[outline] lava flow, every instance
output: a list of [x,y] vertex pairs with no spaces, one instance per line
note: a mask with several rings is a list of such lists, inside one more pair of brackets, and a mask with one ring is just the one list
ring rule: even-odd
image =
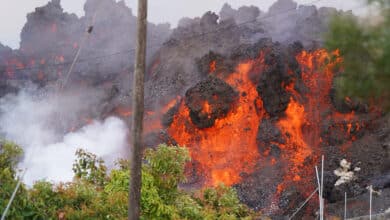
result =
[[281,155],[283,160],[288,162],[288,169],[284,175],[283,182],[279,183],[278,188],[278,194],[282,192],[285,188],[295,182],[295,186],[300,190],[303,195],[308,195],[308,187],[313,188],[312,182],[305,180],[307,177],[314,176],[314,171],[313,167],[318,164],[318,159],[323,152],[322,147],[326,147],[330,144],[323,140],[322,133],[322,128],[325,118],[333,118],[336,114],[348,118],[351,114],[344,114],[336,112],[331,102],[330,93],[333,81],[335,69],[342,61],[337,50],[329,54],[325,49],[319,49],[312,52],[303,51],[296,56],[302,76],[302,80],[307,90],[304,94],[300,94],[295,90],[293,85],[286,86],[286,90],[292,94],[289,104],[285,112],[285,116],[276,123],[282,134],[285,143],[277,143],[282,152]]
[[[178,144],[189,148],[192,158],[197,163],[195,168],[203,179],[204,185],[215,185],[219,183],[230,185],[239,183],[242,179],[243,174],[250,174],[256,169],[261,169],[262,162],[258,144],[256,139],[263,119],[270,117],[263,107],[263,102],[254,82],[249,77],[252,73],[262,74],[266,66],[264,62],[265,51],[262,51],[258,59],[244,61],[238,64],[235,72],[230,74],[226,77],[219,77],[236,91],[240,95],[227,114],[216,119],[210,127],[199,127],[193,121],[189,107],[183,100],[167,132]],[[294,182],[300,183],[302,187],[297,186],[302,190],[312,181],[307,181],[303,184],[304,178],[313,174],[313,168],[322,152],[321,147],[326,146],[327,142],[322,140],[322,121],[329,117],[333,119],[343,115],[348,118],[351,113],[345,114],[337,112],[331,104],[330,91],[332,86],[335,68],[342,60],[336,51],[329,53],[325,50],[321,49],[313,51],[301,51],[295,58],[299,66],[301,77],[295,76],[291,83],[283,87],[291,98],[281,118],[277,117],[273,124],[280,131],[282,140],[274,142],[281,150],[280,158],[272,160],[273,164],[278,163],[285,163],[283,182],[277,184],[280,192],[288,185]],[[206,100],[199,103],[198,117],[212,118],[213,104]],[[210,61],[210,72],[218,72],[215,61]],[[299,80],[306,89],[296,90],[294,83]],[[350,122],[345,124],[346,131],[350,132],[352,126]],[[289,74],[293,75],[292,70],[288,70]]]

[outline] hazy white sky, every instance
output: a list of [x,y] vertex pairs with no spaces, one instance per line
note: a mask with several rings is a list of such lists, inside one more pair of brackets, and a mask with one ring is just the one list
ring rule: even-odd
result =
[[[277,0],[149,0],[149,16],[148,20],[155,23],[161,23],[168,22],[175,26],[180,18],[185,17],[193,17],[200,16],[207,11],[212,11],[219,12],[222,6],[225,2],[229,3],[234,8],[244,5],[253,5],[257,6],[264,11]],[[50,0],[0,0],[0,42],[5,45],[15,48],[19,47],[19,43],[20,39],[19,35],[22,28],[26,21],[26,14],[33,11],[37,7],[45,4]],[[363,0],[319,0],[314,4],[318,6],[330,6],[345,10],[356,8],[362,4]],[[85,0],[60,0],[65,11],[75,13],[79,16],[84,15],[83,8]],[[136,4],[137,0],[125,0],[128,6],[135,12]],[[315,2],[315,0],[294,0],[300,4],[305,4]],[[358,12],[363,9],[359,8],[353,11]]]

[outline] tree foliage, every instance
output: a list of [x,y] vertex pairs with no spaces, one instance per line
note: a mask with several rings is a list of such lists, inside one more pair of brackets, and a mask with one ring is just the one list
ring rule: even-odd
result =
[[[45,181],[38,181],[29,189],[23,186],[8,215],[8,219],[127,219],[128,190],[129,182],[129,163],[125,160],[120,160],[117,167],[109,172],[103,161],[95,155],[78,149],[73,167],[76,176],[72,182],[56,184]],[[252,211],[240,202],[234,189],[222,185],[215,188],[209,188],[191,192],[182,190],[180,186],[186,179],[184,173],[185,165],[190,159],[187,149],[181,147],[160,145],[156,148],[146,150],[142,170],[142,178],[141,201],[142,214],[141,219],[225,219],[256,219],[260,214]],[[0,158],[0,172],[2,184],[0,188],[0,208],[2,211],[16,183],[16,164],[23,151],[17,146],[11,144],[1,145]],[[7,180],[2,176],[7,175]]]
[[[0,143],[0,210],[4,210],[6,207],[15,187],[17,184],[17,164],[19,160],[22,156],[23,151],[20,147],[10,142],[2,141]],[[27,193],[25,187],[22,185],[16,195],[14,202],[14,207],[9,211],[9,215],[14,217],[9,219],[22,219],[30,215],[29,210],[29,205],[27,199]]]
[[390,108],[390,43],[390,0],[369,0],[368,3],[378,6],[380,12],[380,16],[370,17],[369,21],[363,22],[353,15],[338,15],[333,18],[330,24],[330,30],[326,36],[326,46],[331,50],[339,49],[340,53],[344,60],[343,64],[344,72],[336,81],[336,85],[338,93],[341,97],[349,96],[366,101],[374,101],[374,103],[382,106],[388,111]]
[[107,169],[102,159],[91,153],[85,151],[81,149],[77,149],[76,154],[77,158],[74,164],[72,169],[75,174],[76,178],[78,178],[87,181],[87,182],[101,186],[103,186],[106,180],[106,175]]

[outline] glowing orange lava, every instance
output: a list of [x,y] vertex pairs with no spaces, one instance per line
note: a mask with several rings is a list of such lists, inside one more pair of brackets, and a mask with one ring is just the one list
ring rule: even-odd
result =
[[214,60],[210,62],[209,72],[211,72],[209,73],[215,72],[216,68],[216,61]]
[[202,108],[202,112],[209,115],[212,113],[212,110],[210,105],[206,100],[203,104]]
[[116,110],[114,110],[116,114],[122,117],[128,117],[132,115],[132,112],[130,108],[131,107],[127,107],[119,106],[114,109]]
[[291,98],[288,106],[285,112],[286,116],[280,120],[277,124],[281,131],[286,141],[286,144],[279,144],[280,147],[286,160],[291,162],[290,171],[288,174],[287,179],[295,181],[301,180],[301,175],[300,177],[301,170],[304,166],[305,159],[312,154],[312,149],[305,141],[302,131],[303,126],[307,123],[304,106],[300,104]]
[[54,22],[51,26],[50,31],[53,33],[57,32],[57,24],[55,23]]
[[[282,156],[284,160],[289,161],[288,167],[289,171],[286,172],[283,182],[278,185],[279,193],[292,182],[301,182],[296,186],[305,194],[307,194],[307,184],[302,184],[303,179],[314,175],[313,167],[318,163],[318,159],[323,152],[321,147],[324,143],[321,136],[321,126],[324,119],[329,119],[342,118],[346,120],[350,120],[355,117],[353,112],[345,114],[336,112],[331,102],[330,93],[333,81],[335,69],[342,61],[337,50],[330,53],[323,49],[319,49],[314,51],[303,51],[295,57],[298,62],[301,70],[302,80],[308,91],[303,96],[306,101],[297,102],[300,100],[302,95],[297,92],[294,87],[294,82],[285,86],[286,91],[290,92],[291,95],[290,102],[285,112],[285,116],[276,123],[282,132],[285,142],[278,144],[282,150]],[[347,126],[348,133],[352,126]]]
[[[262,169],[262,163],[279,166],[283,169],[281,182],[275,183],[277,193],[270,199],[276,202],[287,186],[294,185],[305,196],[314,186],[314,182],[306,178],[314,176],[314,165],[318,164],[318,160],[323,153],[322,147],[329,145],[323,137],[324,133],[323,122],[327,120],[336,125],[341,125],[341,129],[351,142],[357,138],[353,133],[359,130],[361,125],[355,121],[355,113],[338,113],[332,103],[330,95],[335,74],[339,65],[342,61],[337,50],[329,53],[324,48],[312,51],[302,51],[295,57],[299,65],[301,79],[293,70],[287,70],[292,79],[288,84],[282,83],[282,87],[291,95],[289,103],[284,113],[273,121],[274,125],[279,129],[283,141],[270,143],[279,146],[281,153],[279,158],[270,158],[270,160],[261,160],[257,140],[258,130],[263,118],[270,117],[263,108],[263,102],[252,80],[254,73],[261,74],[268,68],[264,61],[267,51],[261,51],[257,59],[243,61],[237,65],[234,73],[228,74],[216,74],[216,61],[210,61],[209,70],[211,74],[223,80],[233,88],[239,95],[237,100],[231,107],[227,115],[222,118],[217,118],[212,126],[207,128],[199,128],[192,122],[189,109],[186,105],[184,100],[175,99],[164,108],[164,113],[179,102],[178,110],[167,130],[169,135],[181,146],[186,146],[189,150],[198,174],[202,179],[205,186],[214,186],[220,183],[231,185],[242,182],[242,174],[251,173],[257,169]],[[200,105],[202,115],[210,115],[213,111],[213,106],[205,99]],[[269,150],[265,149],[262,157],[274,157],[269,155]],[[160,127],[153,120],[151,127],[155,129]],[[346,101],[352,102],[347,97]],[[345,147],[340,145],[341,150]]]
[[[246,92],[246,95],[240,95],[237,102],[227,115],[226,117],[217,119],[212,127],[203,129],[197,128],[191,121],[189,115],[189,110],[182,101],[177,115],[175,115],[173,122],[168,129],[168,133],[181,145],[189,148],[192,158],[200,164],[205,183],[205,185],[216,185],[220,183],[231,185],[240,182],[242,173],[248,173],[252,172],[259,158],[258,147],[257,149],[256,138],[259,123],[265,113],[262,107],[262,102],[258,95],[255,85],[249,79],[249,72],[255,63],[255,61],[250,61],[239,64],[235,72],[229,75],[225,81],[237,91],[241,94]],[[206,101],[203,105],[203,112],[211,112],[211,106]],[[256,112],[256,107],[261,107],[260,112]]]

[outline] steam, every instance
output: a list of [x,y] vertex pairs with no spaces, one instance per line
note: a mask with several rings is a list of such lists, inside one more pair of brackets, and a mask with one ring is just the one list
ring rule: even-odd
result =
[[[75,153],[78,148],[81,148],[96,154],[101,157],[110,165],[123,153],[126,146],[127,126],[123,121],[115,117],[110,117],[104,120],[89,120],[86,126],[87,122],[80,118],[80,115],[91,114],[91,109],[96,109],[100,100],[100,96],[98,93],[86,90],[61,93],[56,93],[46,89],[38,89],[34,87],[30,87],[22,90],[17,94],[11,94],[0,99],[0,128],[1,136],[18,144],[24,149],[25,156],[21,162],[19,167],[28,169],[25,178],[26,184],[32,184],[35,180],[45,179],[52,181],[69,181],[73,178],[72,165],[75,158]],[[78,125],[79,129],[73,127]]]
[[24,167],[28,167],[29,171],[26,175],[26,182],[30,183],[35,180],[42,178],[47,178],[48,180],[61,181],[68,181],[72,179],[73,175],[71,168],[75,157],[74,154],[78,148],[82,148],[101,156],[109,164],[113,164],[114,160],[120,157],[126,145],[126,127],[123,121],[115,117],[110,117],[102,122],[98,121],[93,121],[92,124],[86,126],[77,131],[66,134],[61,142],[53,143],[45,146],[28,149],[25,160],[22,165]]

